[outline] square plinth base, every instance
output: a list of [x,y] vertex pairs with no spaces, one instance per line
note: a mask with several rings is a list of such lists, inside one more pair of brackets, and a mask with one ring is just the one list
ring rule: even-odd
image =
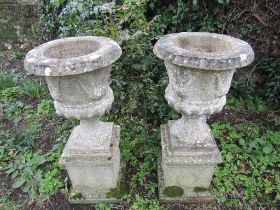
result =
[[159,198],[161,202],[167,202],[171,203],[175,202],[184,203],[208,203],[213,201],[213,198],[208,190],[211,182],[215,166],[221,162],[221,157],[216,144],[208,148],[198,145],[195,147],[186,147],[178,153],[173,147],[174,139],[172,139],[168,125],[161,125],[161,134],[162,156],[158,164],[159,192]]
[[169,197],[163,194],[165,188],[164,181],[162,166],[162,161],[160,157],[158,160],[158,185],[159,197],[159,201],[162,203],[169,203],[171,204],[176,203],[185,204],[204,203],[210,203],[214,201],[214,197],[213,196],[209,191],[199,192],[190,191],[186,192],[185,189],[183,195],[175,197]]
[[76,149],[77,153],[73,153],[70,142],[67,142],[59,162],[66,168],[72,184],[72,188],[69,199],[70,203],[88,203],[107,202],[111,203],[116,202],[120,202],[120,199],[108,198],[107,193],[112,189],[116,188],[119,182],[123,182],[124,165],[120,160],[119,142],[120,140],[120,126],[114,126],[112,132],[110,142],[110,146],[108,151],[102,151],[98,152],[89,147],[89,151],[83,153],[84,149],[80,151]]
[[[102,203],[120,203],[122,202],[121,199],[113,198],[111,198],[104,196],[104,194],[101,196],[100,197],[95,189],[93,189],[93,190],[89,188],[77,189],[73,189],[73,187],[70,191],[69,197],[68,200],[70,203],[77,204],[83,204]],[[125,182],[125,179],[126,165],[124,161],[121,161],[119,174],[117,183],[118,182],[123,183]]]

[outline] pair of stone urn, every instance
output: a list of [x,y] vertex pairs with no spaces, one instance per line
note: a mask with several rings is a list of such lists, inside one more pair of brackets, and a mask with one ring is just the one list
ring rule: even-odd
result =
[[[162,157],[158,163],[159,195],[161,201],[202,201],[207,201],[211,198],[207,190],[199,192],[195,189],[208,189],[212,178],[214,166],[223,161],[209,127],[202,119],[204,115],[209,115],[221,111],[226,102],[226,95],[230,87],[233,74],[235,69],[250,64],[253,60],[254,54],[250,46],[245,42],[229,36],[202,32],[186,32],[182,33],[166,35],[157,42],[154,48],[155,55],[164,61],[168,72],[169,82],[165,96],[169,105],[182,114],[182,118],[176,121],[170,121],[165,125],[161,125]],[[122,166],[119,149],[120,133],[120,128],[112,123],[102,122],[98,119],[109,109],[114,99],[113,93],[109,85],[109,78],[112,65],[121,55],[122,51],[118,44],[111,39],[103,37],[86,36],[60,39],[43,44],[30,51],[26,56],[24,66],[29,73],[46,77],[49,90],[53,99],[57,114],[70,118],[80,119],[80,124],[74,128],[60,158],[60,163],[66,167],[72,184],[72,189],[70,201],[74,203],[114,202],[120,200],[113,198],[108,198],[108,192],[117,187],[122,177]],[[183,192],[178,196],[169,196],[165,194],[165,190],[178,188]]]

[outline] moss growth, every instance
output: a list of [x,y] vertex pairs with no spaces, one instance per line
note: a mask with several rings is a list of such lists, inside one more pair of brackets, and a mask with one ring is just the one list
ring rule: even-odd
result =
[[168,186],[170,187],[166,187],[163,192],[163,195],[167,197],[179,197],[183,195],[184,194],[184,190],[180,187],[176,186]]
[[195,187],[194,190],[194,192],[198,193],[203,192],[209,191],[208,190],[208,188],[199,187]]
[[70,199],[77,200],[84,200],[85,198],[82,193],[75,193],[70,195]]
[[125,193],[125,187],[124,183],[120,181],[120,182],[117,183],[117,187],[115,188],[111,188],[109,192],[106,193],[106,197],[109,198],[114,198],[121,199]]

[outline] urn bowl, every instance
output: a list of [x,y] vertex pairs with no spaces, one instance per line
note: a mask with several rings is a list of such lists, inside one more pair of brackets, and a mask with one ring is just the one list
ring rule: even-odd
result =
[[50,92],[52,97],[55,101],[55,107],[58,114],[70,118],[85,119],[100,116],[110,107],[114,99],[113,94],[108,82],[112,64],[121,56],[121,49],[117,43],[109,38],[89,36],[73,37],[60,39],[48,42],[37,47],[30,51],[26,56],[24,65],[26,70],[30,73],[40,76],[45,76],[47,81]]
[[254,54],[249,44],[241,40],[225,35],[202,32],[185,32],[181,33],[167,35],[161,38],[156,44],[154,48],[154,52],[156,56],[164,60],[168,72],[169,80],[169,84],[166,90],[166,98],[170,106],[174,107],[176,111],[186,115],[195,115],[212,114],[221,111],[226,102],[226,95],[229,90],[233,74],[235,69],[250,64],[254,58]]

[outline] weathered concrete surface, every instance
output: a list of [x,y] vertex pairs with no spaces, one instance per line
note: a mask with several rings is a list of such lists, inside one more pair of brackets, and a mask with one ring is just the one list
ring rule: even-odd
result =
[[212,33],[202,32],[184,32],[180,33],[167,35],[161,38],[156,44],[154,48],[154,53],[160,58],[171,63],[181,66],[192,68],[210,70],[226,70],[238,68],[243,67],[248,65],[252,62],[254,58],[254,54],[252,49],[248,43],[239,39],[230,36]]
[[55,106],[57,114],[70,118],[75,118],[80,120],[80,124],[74,128],[61,156],[60,163],[65,166],[67,170],[72,183],[72,194],[82,195],[83,200],[77,200],[70,198],[71,202],[78,203],[105,201],[114,202],[114,198],[107,198],[106,193],[112,188],[117,187],[117,183],[120,178],[120,153],[118,144],[120,139],[120,128],[112,123],[102,122],[97,118],[104,114],[110,108],[114,98],[113,93],[109,85],[109,78],[112,65],[121,55],[122,51],[118,44],[110,39],[103,37],[83,36],[85,37],[74,37],[55,40],[41,45],[28,52],[26,56],[24,64],[25,68],[29,73],[46,77],[47,82],[51,95],[55,101]]
[[[67,143],[60,160],[60,164],[65,166],[69,175],[72,185],[72,189],[70,193],[70,202],[75,203],[85,203],[108,202],[117,202],[120,200],[113,198],[107,198],[106,193],[117,186],[117,182],[123,181],[123,171],[121,170],[119,145],[120,137],[120,130],[119,126],[114,126],[111,137],[109,140],[110,145],[107,151],[100,150],[102,151],[95,150],[95,147],[89,147],[85,148],[80,146],[81,140],[88,140],[86,139],[74,139],[72,135],[75,133],[73,132]],[[81,194],[84,199],[78,200],[73,198],[75,194]]]
[[[165,195],[163,193],[166,186],[164,182],[164,177],[162,165],[162,160],[163,159],[159,158],[158,163],[158,184],[159,198],[160,202],[165,203],[172,203],[176,204],[181,203],[181,204],[200,203],[208,203],[213,202],[214,198],[208,190],[207,190],[200,192],[194,192],[194,190],[188,190],[184,189],[184,193],[182,196],[174,197],[169,197]],[[191,180],[187,176],[186,180],[189,181]],[[170,185],[173,186],[175,185]]]
[[117,43],[109,38],[101,37],[84,36],[80,36],[54,40],[39,46],[30,51],[26,56],[25,63],[25,67],[30,73],[42,76],[63,76],[80,74],[97,70],[101,68],[110,66],[113,63],[120,57],[121,53],[121,49]]
[[[203,118],[204,115],[209,115],[221,111],[226,102],[226,95],[229,90],[235,67],[236,68],[245,66],[253,62],[254,54],[249,44],[241,40],[229,36],[217,34],[201,32],[185,32],[181,33],[166,35],[157,42],[154,48],[154,53],[165,62],[169,78],[169,84],[165,93],[165,97],[169,105],[182,114],[182,118],[176,121],[169,121],[168,124],[161,127],[162,158],[162,179],[162,183],[160,189],[160,199],[166,201],[178,200],[183,201],[191,201],[191,197],[196,199],[201,196],[209,197],[209,193],[195,193],[196,189],[208,189],[210,185],[215,165],[222,162],[221,157],[216,144],[213,138],[209,127]],[[166,187],[172,186],[178,186],[184,190],[184,195],[180,198],[172,198],[168,199],[162,193]]]

